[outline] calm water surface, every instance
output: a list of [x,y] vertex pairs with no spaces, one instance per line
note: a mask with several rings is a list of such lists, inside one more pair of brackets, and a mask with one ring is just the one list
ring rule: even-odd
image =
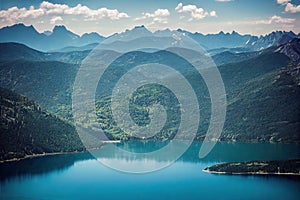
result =
[[[195,142],[187,152],[177,161],[172,165],[164,169],[155,172],[144,174],[130,174],[116,171],[104,166],[87,153],[68,154],[34,158],[25,160],[19,162],[2,164],[0,166],[0,199],[121,199],[300,199],[300,177],[278,176],[243,176],[215,175],[202,172],[204,168],[219,162],[261,160],[267,160],[300,158],[299,145],[266,144],[235,144],[219,143],[207,157],[201,160],[198,157],[198,153],[201,143]],[[118,146],[137,152],[155,150],[155,148],[159,148],[160,144],[135,142],[125,143]],[[124,159],[117,155],[111,154],[106,159]],[[139,162],[164,162],[161,160],[154,160],[150,161],[142,160]],[[129,159],[125,162],[131,162]]]

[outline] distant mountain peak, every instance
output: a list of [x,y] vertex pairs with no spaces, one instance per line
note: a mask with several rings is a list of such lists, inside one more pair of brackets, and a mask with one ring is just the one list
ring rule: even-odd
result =
[[99,34],[95,32],[92,32],[88,33],[84,33],[82,36],[82,37],[88,35],[99,35]]
[[172,33],[176,33],[176,31],[173,31],[168,28],[167,28],[163,30],[158,30],[153,33],[155,36],[163,37],[167,37],[171,35]]
[[70,30],[66,30],[68,29],[63,25],[57,25],[53,28],[52,32],[66,32]]
[[128,29],[124,32],[121,33],[122,36],[122,34],[125,35],[123,34],[127,35],[129,34],[132,35],[141,34],[148,35],[153,33],[147,29],[144,25],[139,25],[141,26],[135,26],[133,29],[129,30]]
[[270,33],[265,35],[262,35],[258,37],[252,37],[253,39],[251,43],[249,42],[246,44],[248,48],[252,49],[253,50],[261,50],[274,46],[279,46],[285,44],[289,42],[294,38],[295,38],[299,37],[294,33],[292,31],[288,32],[284,31],[274,31]]
[[102,41],[104,38],[104,37],[95,32],[90,32],[92,33],[84,33],[80,38],[82,41],[83,42],[87,45],[88,44],[94,43],[98,43]]
[[32,25],[26,26],[26,25],[22,23],[17,23],[19,24],[15,24],[11,26],[3,27],[6,28],[11,29],[9,28],[13,29],[15,28],[18,29],[25,29],[32,30],[36,31],[34,27]]
[[15,24],[10,27],[32,27],[32,25],[28,26],[26,26],[26,25],[22,23],[17,23],[19,24]]
[[187,31],[179,28],[180,29],[175,30],[180,33],[194,34],[201,34],[202,36],[202,34],[197,32],[193,33]]
[[232,35],[241,35],[239,33],[234,30],[233,30],[231,34]]
[[61,39],[63,40],[69,38],[71,38],[73,40],[80,38],[79,35],[76,34],[68,30],[65,26],[61,25],[58,25],[54,27],[52,32],[54,32],[49,36],[52,37],[56,37],[57,39]]
[[145,29],[147,28],[143,25],[139,25],[141,26],[135,26],[134,29]]
[[154,31],[157,32],[170,32],[172,31],[168,28],[161,30]]
[[[78,47],[101,42],[106,38],[95,32],[85,33],[81,36],[78,35],[69,30],[65,25],[58,25],[54,26],[52,31],[46,31],[42,33],[37,32],[33,25],[27,26],[21,23],[10,26],[6,27],[0,29],[0,42],[14,42],[21,43],[38,50],[43,51],[52,51],[56,49],[60,49],[71,46]],[[291,31],[288,32],[284,31],[274,31],[261,37],[249,35],[251,34],[242,35],[235,31],[225,33],[223,30],[218,33],[208,34],[204,34],[197,32],[193,33],[182,29],[177,29],[177,32],[184,33],[199,43],[206,49],[229,48],[244,47],[253,50],[261,50],[273,46],[277,46],[288,42],[295,38],[299,38],[300,36]],[[107,38],[115,38],[117,37],[130,39],[134,39],[142,36],[147,37],[153,34],[152,32],[147,29],[144,25],[134,26],[131,30],[128,29],[121,33],[117,33]],[[153,33],[157,35],[162,36],[173,32],[172,30],[166,29],[164,30],[158,30]]]
[[143,25],[139,25],[141,26],[136,26],[132,29],[129,31],[138,31],[151,32]]

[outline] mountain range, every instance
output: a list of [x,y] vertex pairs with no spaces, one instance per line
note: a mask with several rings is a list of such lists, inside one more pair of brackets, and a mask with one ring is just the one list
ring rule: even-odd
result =
[[[34,49],[45,52],[54,51],[79,51],[92,49],[106,38],[95,32],[90,33],[86,33],[80,36],[72,32],[62,25],[54,27],[52,31],[47,31],[43,33],[39,33],[33,26],[26,26],[23,24],[17,24],[0,29],[0,42],[14,42],[24,44]],[[233,48],[237,51],[256,51],[265,49],[274,46],[278,46],[286,43],[295,38],[299,38],[300,34],[296,34],[292,32],[278,31],[262,36],[242,35],[234,31],[231,33],[225,33],[222,31],[217,34],[209,34],[205,35],[197,32],[193,33],[179,29],[176,31],[185,33],[197,42],[204,48],[211,51],[220,51],[220,49]],[[144,26],[136,26],[131,30],[127,30],[121,33],[121,34],[129,36],[134,34],[146,36],[152,33]],[[157,35],[162,35],[172,31],[168,29],[154,32]]]
[[[49,153],[54,152],[84,150],[74,129],[72,114],[72,91],[75,78],[82,61],[100,41],[98,36],[94,35],[91,40],[84,40],[85,36],[80,37],[63,27],[54,28],[53,32],[41,33],[36,32],[34,28],[20,24],[11,27],[7,27],[0,30],[0,35],[6,31],[6,37],[0,37],[0,41],[15,38],[0,44],[0,103],[1,107],[0,126],[0,141],[11,141],[8,143],[0,142],[0,160],[18,158],[38,153]],[[300,75],[299,71],[300,59],[300,36],[290,32],[277,31],[261,37],[247,35],[243,36],[235,32],[206,35],[185,32],[208,49],[219,70],[224,82],[227,98],[227,113],[225,125],[221,136],[218,140],[229,142],[261,142],[284,143],[300,143]],[[159,63],[174,67],[181,72],[195,89],[201,108],[201,120],[196,140],[203,140],[209,123],[210,115],[210,106],[209,94],[204,83],[194,71],[184,70],[190,66],[187,61],[167,51],[161,50],[153,52],[136,51],[125,54],[112,63],[104,76],[112,81],[117,81],[120,75],[140,64]],[[135,139],[126,134],[121,132],[113,121],[109,107],[110,98],[108,93],[113,86],[104,80],[103,87],[97,87],[95,106],[99,115],[99,123],[109,138],[125,140]],[[146,96],[138,92],[135,99],[139,106],[134,113],[135,120],[147,119],[147,114],[143,110],[142,105],[168,99],[158,88],[150,88]],[[167,125],[165,130],[155,136],[152,140],[165,140],[172,137],[172,132],[177,130],[173,123],[178,121],[178,115],[170,109],[170,121]],[[171,30],[158,31],[153,34],[142,25],[131,30],[127,30],[119,35],[131,37],[141,34],[146,35],[163,35]],[[13,32],[14,27],[20,30],[27,30],[27,37],[21,37],[20,33]],[[40,40],[33,38],[52,38],[53,42]],[[34,45],[38,45],[47,52],[43,52],[38,48],[30,48]],[[153,94],[160,95],[159,99],[152,98]],[[54,49],[59,49],[59,52],[50,51],[50,47]],[[169,106],[173,107],[174,100],[170,102]],[[87,126],[94,126],[87,121]],[[145,101],[143,97],[151,97]],[[80,44],[84,46],[75,46]]]
[[[236,53],[230,50],[216,54],[212,57],[218,66],[224,82],[227,94],[228,104],[227,120],[221,140],[225,141],[264,142],[295,142],[300,141],[299,130],[299,115],[300,109],[298,101],[300,97],[299,78],[299,55],[300,39],[297,38],[283,45],[270,47],[261,51]],[[82,59],[86,56],[89,51],[66,52],[56,53],[44,53],[29,48],[21,44],[13,43],[1,43],[0,48],[3,52],[0,56],[0,86],[4,87],[29,97],[48,110],[63,119],[72,122],[71,100],[73,84]],[[121,58],[113,64],[114,71],[108,71],[107,76],[114,80],[118,78],[117,74],[121,73],[140,63],[156,62],[168,65],[186,67],[188,63],[165,51],[159,51],[153,53],[133,52]],[[209,120],[209,102],[202,97],[209,94],[204,89],[206,84],[200,85],[196,84],[197,78],[195,74],[184,70],[185,75],[200,92],[198,95],[203,103],[201,112],[203,116],[203,127],[207,126],[207,120]],[[106,124],[107,132],[114,139],[129,139],[121,134],[114,134],[117,130],[106,107],[106,97],[97,103],[104,105],[100,112],[104,115],[102,124]],[[202,127],[196,139],[201,140],[205,130]],[[103,91],[108,90],[111,86],[99,88]],[[155,139],[161,139],[167,137],[163,134]],[[74,63],[74,57],[78,59]]]
[[0,42],[15,42],[19,43],[24,44],[34,49],[42,51],[49,51],[58,50],[65,47],[70,46],[82,46],[94,43],[98,43],[104,40],[105,38],[94,32],[92,33],[86,33],[80,36],[70,31],[64,26],[55,26],[51,32],[41,33],[37,32],[37,30],[32,26],[26,26],[23,24],[17,24],[12,26],[0,29]]

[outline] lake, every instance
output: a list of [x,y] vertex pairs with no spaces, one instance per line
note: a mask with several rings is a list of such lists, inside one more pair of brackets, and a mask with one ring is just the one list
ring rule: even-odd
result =
[[[300,158],[300,146],[292,144],[254,144],[232,143],[218,143],[210,154],[202,160],[198,159],[198,154],[201,144],[200,142],[194,142],[186,153],[178,160],[170,166],[154,172],[143,174],[132,174],[116,171],[105,166],[96,160],[87,152],[38,157],[10,163],[0,164],[0,199],[122,199],[299,199],[300,195],[300,177],[288,176],[269,176],[217,175],[201,172],[206,167],[221,162],[259,160],[270,160]],[[117,144],[122,148],[127,148],[136,152],[153,150],[153,146],[158,147],[157,143],[129,142],[125,144]],[[111,154],[105,159],[124,159],[118,155]],[[144,163],[164,162],[158,159],[156,160],[147,160],[145,157]]]

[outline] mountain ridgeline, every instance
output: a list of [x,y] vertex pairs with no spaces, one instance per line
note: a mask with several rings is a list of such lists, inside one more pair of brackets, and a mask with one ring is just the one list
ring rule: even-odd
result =
[[45,33],[40,33],[32,26],[26,26],[23,24],[17,24],[10,27],[5,27],[0,30],[0,42],[14,42],[24,44],[32,48],[42,51],[49,51],[58,50],[65,47],[70,46],[82,46],[94,43],[98,43],[104,40],[104,37],[96,33],[87,33],[80,36],[68,30],[67,30],[65,26],[55,26],[52,31]]
[[[23,24],[18,24],[0,29],[0,43],[13,42],[20,43],[40,51],[57,51],[61,52],[91,50],[98,44],[102,42],[105,38],[97,33],[86,33],[80,36],[72,32],[62,25],[54,27],[52,31],[48,31],[40,34],[33,26],[26,26]],[[234,31],[231,33],[225,33],[222,31],[216,34],[209,34],[205,35],[197,32],[193,33],[179,29],[176,31],[185,33],[207,50],[212,50],[217,51],[220,49],[231,49],[236,48],[235,51],[259,51],[274,46],[279,46],[288,42],[295,38],[299,38],[300,36],[292,32],[277,31],[263,36],[242,35]],[[130,35],[136,35],[147,36],[153,34],[143,26],[136,26],[131,30],[127,30],[120,34],[127,36]],[[172,31],[168,29],[154,32],[155,35],[162,36],[167,33],[168,34],[172,33]]]
[[[262,37],[248,36],[242,36],[235,32],[230,34],[202,35],[194,33],[191,37],[206,47],[217,65],[224,82],[227,96],[227,114],[224,128],[221,137],[209,139],[230,142],[261,142],[284,143],[300,143],[300,137],[300,72],[300,42],[299,35],[289,32],[278,31]],[[9,43],[0,43],[0,77],[1,97],[1,141],[10,141],[0,143],[0,159],[4,160],[34,154],[67,151],[79,151],[84,149],[74,127],[71,108],[73,87],[74,81],[81,62],[98,43],[97,36],[80,47],[72,46],[83,37],[76,37],[64,28],[60,27],[62,38],[74,38],[68,44],[60,43],[60,47],[37,42],[44,51],[52,49],[65,48],[60,52],[43,52],[30,48],[26,44],[32,47],[36,45],[30,41],[20,41],[18,34],[0,38]],[[100,80],[96,94],[96,110],[98,117],[98,123],[110,139],[132,140],[137,139],[122,131],[113,120],[110,108],[110,94],[115,83],[122,75],[137,65],[151,63],[159,63],[174,67],[183,74],[195,90],[200,106],[201,119],[196,140],[203,140],[209,124],[211,104],[205,82],[192,70],[188,70],[191,66],[187,61],[172,53],[163,50],[149,53],[138,51],[127,53],[113,62],[103,76],[104,80]],[[150,120],[146,107],[158,102],[166,107],[168,115],[168,120],[163,130],[151,138],[151,140],[171,140],[178,129],[180,118],[177,100],[164,88],[156,86],[139,88],[132,98],[131,105],[132,117],[137,124],[144,125]],[[121,34],[138,34],[142,32],[146,34],[148,30],[144,26],[125,31]],[[52,33],[42,34],[33,31],[34,35],[28,33],[31,38],[57,36],[55,28]],[[18,24],[12,27],[19,29],[35,29]],[[9,32],[11,27],[0,29],[0,36],[4,31]],[[86,125],[90,127],[96,127],[92,122],[86,121]],[[158,32],[154,34],[163,34],[163,31]]]

